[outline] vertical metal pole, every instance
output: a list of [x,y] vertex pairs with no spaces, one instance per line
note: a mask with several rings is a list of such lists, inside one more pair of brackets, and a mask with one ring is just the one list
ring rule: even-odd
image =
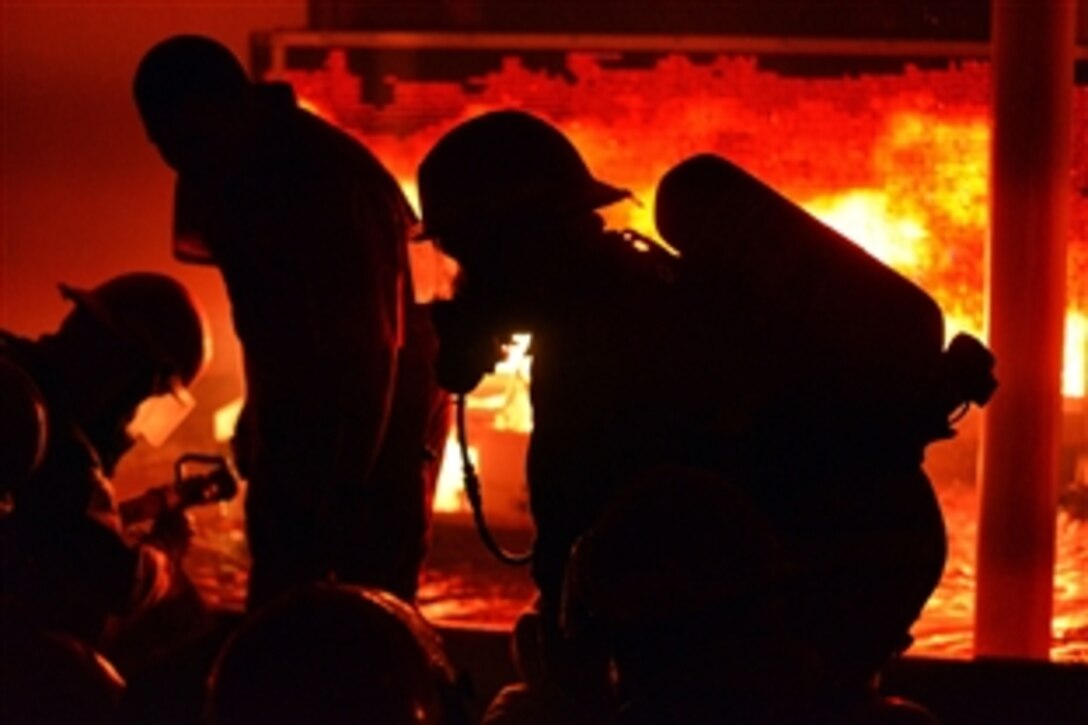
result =
[[1074,54],[1075,0],[992,0],[993,120],[988,297],[989,342],[996,356],[1000,388],[986,411],[982,439],[982,477],[978,541],[975,655],[1047,659],[1049,652],[1052,613],[1054,549],[1061,411],[1061,374],[1070,180]]

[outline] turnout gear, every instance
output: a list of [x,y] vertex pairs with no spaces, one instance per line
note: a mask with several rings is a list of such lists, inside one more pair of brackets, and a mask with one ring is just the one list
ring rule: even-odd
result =
[[[667,465],[695,469],[720,477],[752,503],[781,547],[781,570],[754,554],[753,579],[781,577],[786,636],[828,663],[829,678],[860,686],[909,643],[908,632],[938,581],[946,555],[941,511],[920,463],[927,443],[948,435],[956,399],[985,402],[992,387],[991,358],[978,346],[960,343],[946,355],[942,311],[926,293],[727,160],[704,155],[679,165],[662,182],[658,195],[659,228],[681,257],[662,261],[615,244],[594,209],[623,197],[615,186],[596,196],[585,191],[596,183],[578,156],[540,152],[533,139],[559,133],[522,113],[500,112],[469,121],[440,140],[419,169],[425,231],[462,266],[463,280],[440,323],[446,380],[461,390],[471,386],[493,340],[516,328],[533,334],[533,433],[526,467],[535,532],[532,575],[539,588],[541,660],[560,688],[582,691],[585,683],[559,632],[562,586],[572,544],[643,474]],[[600,563],[626,588],[627,559]],[[671,604],[674,586],[643,601]]]
[[[107,632],[109,621],[149,610],[172,592],[179,569],[161,548],[134,544],[126,538],[109,475],[132,441],[124,429],[143,399],[155,393],[162,373],[152,374],[149,357],[169,367],[168,377],[189,383],[196,374],[195,362],[204,360],[200,334],[191,356],[174,363],[164,352],[159,360],[152,351],[152,340],[169,336],[169,329],[153,329],[156,320],[167,325],[171,315],[156,315],[153,304],[164,289],[169,300],[183,303],[181,320],[194,323],[191,331],[202,331],[195,305],[177,282],[157,275],[126,275],[89,292],[69,291],[78,304],[56,333],[32,341],[0,331],[0,421],[15,437],[5,440],[4,458],[22,462],[17,477],[5,470],[4,493],[10,495],[0,528],[0,597],[38,624],[96,642]],[[131,314],[122,308],[126,301],[146,308]],[[18,418],[24,423],[9,429],[8,423]]]
[[567,640],[584,652],[604,651],[609,654],[611,694],[624,713],[662,705],[675,710],[677,715],[652,722],[819,722],[820,693],[830,688],[816,666],[818,659],[792,632],[786,617],[784,586],[791,572],[777,533],[741,487],[705,471],[668,466],[646,473],[616,495],[572,551],[564,592],[563,627]]
[[659,185],[655,213],[660,231],[682,254],[679,285],[684,305],[720,310],[729,339],[702,331],[705,320],[692,329],[692,337],[703,334],[724,385],[712,406],[731,412],[713,420],[723,441],[733,442],[733,456],[715,465],[750,493],[780,533],[796,571],[787,600],[799,635],[831,662],[845,682],[863,682],[910,643],[909,630],[939,580],[946,556],[944,524],[932,487],[921,466],[927,444],[954,435],[955,416],[970,404],[985,405],[996,386],[993,355],[977,340],[961,334],[945,349],[942,311],[926,292],[725,158],[702,153],[670,169]]
[[446,397],[433,382],[434,339],[428,309],[416,305],[407,269],[407,243],[417,218],[394,177],[359,140],[299,107],[289,84],[251,82],[227,49],[209,38],[176,36],[150,49],[136,76],[136,99],[148,134],[178,176],[175,190],[174,253],[181,262],[216,265],[227,288],[235,330],[244,352],[246,400],[233,440],[234,455],[247,482],[246,526],[252,561],[247,604],[254,609],[284,590],[328,577],[387,589],[413,599],[428,539],[430,503],[439,464],[426,450],[441,451],[447,427]]
[[600,181],[593,176],[577,150],[563,134],[542,119],[521,111],[503,110],[484,114],[459,126],[444,136],[428,153],[419,168],[419,189],[424,237],[443,239],[452,232],[470,230],[481,225],[520,224],[527,220],[543,220],[557,215],[591,210],[609,205],[630,196],[630,192]]

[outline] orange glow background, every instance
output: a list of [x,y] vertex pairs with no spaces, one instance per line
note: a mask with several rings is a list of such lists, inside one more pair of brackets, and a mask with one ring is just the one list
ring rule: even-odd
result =
[[3,0],[0,30],[2,197],[0,212],[0,327],[33,336],[53,328],[68,308],[55,289],[57,281],[90,286],[118,272],[139,269],[163,270],[180,278],[200,295],[212,318],[218,352],[208,379],[235,373],[238,359],[219,273],[174,263],[170,249],[172,174],[146,139],[130,96],[131,78],[141,57],[154,43],[178,32],[204,33],[222,40],[242,59],[248,58],[250,33],[258,29],[303,26],[306,18],[306,0],[276,0],[231,4],[211,0],[63,0]]
[[[931,291],[949,315],[950,327],[981,331],[983,248],[985,234],[988,71],[984,64],[968,64],[943,77],[919,70],[896,77],[806,80],[768,77],[750,59],[723,60],[710,75],[678,58],[660,69],[686,92],[679,97],[647,97],[645,75],[604,69],[590,56],[571,57],[580,87],[531,72],[513,61],[483,84],[485,95],[468,98],[459,87],[432,88],[406,81],[398,85],[398,99],[440,105],[444,120],[408,137],[368,132],[368,121],[387,123],[395,108],[369,109],[358,105],[358,81],[333,54],[326,70],[289,78],[316,109],[346,126],[366,130],[366,141],[410,187],[416,163],[438,136],[460,118],[503,104],[548,110],[584,151],[599,176],[635,187],[644,207],[625,206],[627,218],[614,220],[648,231],[653,185],[668,166],[694,151],[719,150],[845,232]],[[124,0],[7,0],[2,6],[0,209],[0,327],[33,337],[54,327],[67,308],[56,292],[57,281],[89,286],[123,270],[154,269],[176,275],[200,294],[212,318],[217,353],[212,369],[195,391],[201,405],[168,450],[139,450],[123,464],[118,481],[121,497],[166,478],[178,451],[213,447],[213,415],[239,395],[238,352],[218,272],[178,264],[170,257],[171,174],[146,141],[129,95],[130,76],[146,48],[170,34],[193,31],[213,35],[246,59],[253,30],[304,26],[306,0],[227,4],[214,0],[139,2]],[[917,653],[969,656],[973,584],[975,415],[968,417],[959,441],[933,446],[929,460],[953,536],[952,557],[944,580],[919,626]],[[1055,658],[1088,660],[1088,525],[1063,515],[1059,520]],[[524,437],[524,373],[516,366],[491,381],[474,412],[475,440],[509,446],[507,468],[517,468]],[[1088,309],[1088,216],[1081,196],[1073,209],[1069,264],[1070,308],[1081,315]],[[1088,101],[1082,87],[1076,95],[1075,187],[1088,189]],[[455,611],[433,586],[430,612],[481,622],[500,604],[492,597]],[[205,530],[209,545],[240,552],[236,507],[224,513],[234,525]],[[244,586],[244,563],[218,563],[219,588]],[[1067,362],[1084,353],[1087,322],[1073,315]],[[521,504],[517,491],[508,490],[487,500],[514,510]],[[493,459],[480,463],[486,484],[497,481]],[[1067,366],[1067,384],[1085,371],[1082,360]],[[1068,407],[1082,422],[1086,405],[1082,397]],[[501,619],[524,603],[514,602],[493,618]],[[723,87],[742,88],[745,96],[721,92]],[[1088,435],[1084,422],[1074,435]]]
[[[610,223],[654,235],[652,214],[655,183],[671,165],[693,153],[712,150],[733,159],[931,293],[945,312],[948,337],[963,330],[984,338],[984,258],[988,219],[989,71],[987,63],[969,62],[938,70],[907,69],[903,74],[809,79],[783,77],[761,70],[752,58],[721,58],[698,65],[680,56],[662,58],[650,69],[618,69],[589,54],[568,54],[566,79],[526,68],[512,55],[493,73],[473,79],[470,92],[460,86],[391,78],[392,101],[381,109],[359,103],[362,81],[349,70],[345,52],[333,50],[320,70],[278,72],[272,76],[291,82],[308,109],[361,136],[394,171],[414,198],[414,170],[420,158],[441,134],[462,120],[492,108],[517,107],[541,113],[566,131],[600,178],[633,189],[641,204],[618,205],[609,211]],[[971,656],[976,521],[975,462],[978,422],[976,413],[962,423],[960,440],[932,446],[927,460],[950,528],[950,560],[943,580],[916,629],[915,653],[960,657]],[[526,392],[531,370],[517,345],[506,365],[470,397],[471,455],[484,478],[493,519],[527,525],[520,455],[532,420]],[[1088,433],[1083,433],[1088,310],[1088,202],[1074,194],[1070,231],[1064,393],[1073,431],[1067,444],[1088,459]],[[1053,657],[1088,661],[1088,525],[1064,512],[1059,515]],[[451,439],[436,501],[437,509],[452,512],[467,510],[460,484],[458,448]],[[1084,129],[1088,121],[1088,93],[1078,88],[1075,105],[1077,175],[1087,175]],[[462,616],[492,619],[483,600],[479,612]],[[440,616],[450,613],[447,601],[435,605]],[[410,130],[396,134],[396,118]]]

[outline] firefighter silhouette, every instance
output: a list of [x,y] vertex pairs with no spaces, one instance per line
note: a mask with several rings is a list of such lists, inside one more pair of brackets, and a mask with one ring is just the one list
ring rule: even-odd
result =
[[850,686],[792,623],[790,600],[795,565],[778,532],[748,493],[721,476],[704,470],[668,466],[645,472],[611,500],[601,516],[573,548],[564,592],[563,631],[584,650],[606,652],[612,665],[611,687],[619,723],[716,722],[935,723],[933,716],[917,704]]
[[32,341],[6,332],[0,333],[0,418],[6,438],[0,476],[7,509],[0,521],[2,585],[4,610],[35,626],[77,637],[95,646],[104,646],[109,623],[139,614],[164,601],[180,581],[179,560],[188,543],[189,530],[183,512],[163,511],[144,543],[132,544],[122,533],[122,523],[110,479],[117,462],[139,436],[155,443],[163,441],[194,405],[188,389],[203,369],[210,354],[204,317],[190,293],[174,279],[160,274],[139,272],[117,276],[88,291],[61,285],[62,294],[75,304],[56,332]]
[[722,382],[728,399],[741,400],[744,385],[761,391],[759,400],[745,402],[729,437],[740,445],[725,470],[736,480],[745,481],[782,536],[799,571],[790,618],[849,681],[865,681],[892,655],[910,645],[909,630],[940,578],[946,554],[943,521],[932,487],[921,466],[926,445],[955,434],[950,422],[970,404],[985,405],[995,388],[992,356],[977,340],[961,333],[945,348],[942,314],[933,300],[922,290],[728,160],[703,153],[676,165],[660,182],[655,212],[660,232],[688,257],[682,294],[710,306],[723,286],[736,296],[725,309],[749,310],[739,320],[741,330],[753,319],[764,329],[742,331],[745,371]]
[[234,56],[218,42],[198,36],[174,36],[153,47],[141,61],[134,80],[135,99],[150,139],[177,174],[174,254],[183,262],[218,266],[225,282],[244,355],[246,402],[234,440],[239,469],[249,482],[245,520],[253,559],[249,595],[251,607],[295,585],[327,578],[378,586],[412,600],[426,546],[430,502],[447,425],[446,397],[433,381],[434,338],[429,313],[415,304],[406,263],[406,242],[415,217],[394,178],[359,141],[299,107],[286,83],[252,83]]
[[582,690],[586,680],[558,633],[559,604],[569,548],[594,522],[608,501],[644,471],[665,464],[712,471],[743,490],[777,533],[794,573],[788,581],[791,628],[831,666],[836,677],[863,689],[886,659],[909,644],[909,628],[938,580],[946,552],[941,512],[920,465],[925,444],[951,433],[948,417],[970,402],[984,403],[992,389],[992,357],[978,342],[965,337],[945,351],[940,310],[926,294],[724,159],[704,155],[679,165],[662,180],[656,213],[665,238],[682,256],[677,260],[654,247],[637,249],[623,233],[607,230],[596,209],[627,197],[625,191],[595,179],[573,145],[548,122],[520,111],[496,111],[471,119],[444,135],[424,159],[418,172],[424,232],[460,263],[462,276],[454,300],[436,311],[440,342],[438,379],[453,390],[470,390],[491,361],[495,342],[514,330],[532,332],[534,426],[527,465],[531,508],[537,530],[532,571],[539,590],[544,660],[562,689]]

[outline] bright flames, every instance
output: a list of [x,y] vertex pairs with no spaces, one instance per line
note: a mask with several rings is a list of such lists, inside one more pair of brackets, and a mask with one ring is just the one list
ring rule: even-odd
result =
[[[343,51],[332,50],[322,71],[283,73],[295,87],[304,107],[346,128],[385,125],[384,131],[366,134],[366,142],[399,177],[409,199],[416,203],[415,170],[419,160],[443,132],[466,118],[500,106],[555,110],[552,120],[576,143],[597,175],[632,189],[638,203],[621,205],[605,213],[611,223],[655,236],[652,214],[656,182],[672,164],[694,153],[713,150],[734,160],[931,293],[945,311],[948,335],[965,330],[983,338],[983,250],[988,220],[988,154],[990,139],[987,67],[976,63],[943,72],[908,69],[903,76],[800,80],[761,72],[752,58],[719,58],[703,66],[679,56],[663,58],[651,71],[606,68],[592,55],[571,53],[566,64],[576,83],[525,68],[517,58],[506,58],[498,72],[474,80],[483,90],[470,94],[457,86],[398,81],[392,104],[381,110],[360,104],[360,79],[349,72]],[[1088,282],[1080,268],[1088,265],[1088,217],[1082,204],[1075,209],[1069,268],[1069,301],[1063,391],[1067,398],[1085,397],[1086,355],[1082,321],[1088,314]],[[445,120],[418,126],[413,133],[391,133],[380,114],[406,118],[410,109],[433,120],[436,110],[428,103],[448,110]]]
[[[410,199],[415,200],[414,176],[418,161],[444,132],[466,118],[494,108],[519,107],[538,111],[558,125],[582,151],[595,175],[633,190],[639,203],[618,205],[605,212],[610,224],[655,236],[652,213],[656,181],[675,163],[695,153],[711,151],[732,159],[929,292],[945,311],[948,336],[965,330],[983,338],[984,242],[988,232],[989,68],[976,62],[936,71],[907,68],[902,75],[796,79],[762,71],[753,58],[718,58],[701,65],[682,57],[665,57],[651,68],[616,68],[589,54],[569,54],[566,77],[526,68],[517,58],[507,58],[500,69],[464,84],[391,79],[394,100],[380,109],[362,104],[359,78],[348,72],[343,53],[333,50],[323,71],[284,73],[312,110],[365,136],[365,142],[400,178]],[[953,539],[948,571],[921,624],[932,652],[968,657],[973,584],[974,495],[970,480],[943,486],[942,501]],[[1088,203],[1077,196],[1071,228],[1063,387],[1067,402],[1082,410],[1088,384]],[[528,432],[532,420],[527,397],[527,339],[508,364],[470,397],[470,438],[474,430]],[[1055,628],[1083,641],[1088,597],[1082,566],[1088,559],[1088,535],[1083,522],[1060,521]],[[436,502],[437,510],[463,510],[459,451],[451,438]],[[497,475],[489,449],[472,451],[485,486]],[[1088,118],[1088,94],[1078,89],[1077,118]],[[1070,658],[1088,658],[1075,644]],[[1076,146],[1075,155],[1088,160],[1088,150]]]

